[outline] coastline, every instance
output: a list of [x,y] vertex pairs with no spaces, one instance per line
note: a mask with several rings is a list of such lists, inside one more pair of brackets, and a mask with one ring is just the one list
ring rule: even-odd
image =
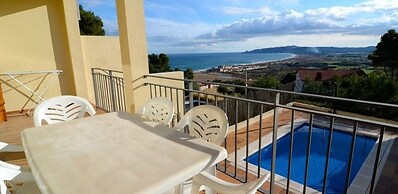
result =
[[[276,60],[272,60],[262,61],[251,63],[246,63],[227,65],[223,65],[223,67],[227,68],[231,68],[235,67],[239,68],[239,67],[243,69],[246,68],[256,66],[260,66],[257,68],[261,69],[260,68],[265,66],[269,64],[269,63],[276,62],[281,62],[287,60],[296,58],[298,55],[290,53],[286,53],[286,54],[290,54],[291,56]],[[218,67],[212,67],[214,68],[210,68],[198,70],[195,70],[192,72],[197,73],[203,73],[218,69]],[[250,70],[252,70],[251,68]]]
[[[245,79],[243,73],[243,71],[238,71],[232,70],[229,72],[224,72],[216,71],[214,68],[214,71],[210,71],[210,69],[205,69],[207,70],[195,71],[194,72],[194,80],[199,81],[205,82],[208,81],[212,81],[216,79],[224,81],[233,80],[238,79],[243,80]],[[307,59],[309,57],[302,55],[300,55],[292,54],[292,57],[287,58],[278,60],[274,60],[262,62],[258,62],[250,64],[242,65],[236,65],[224,66],[227,67],[239,67],[244,69],[245,68],[253,66],[259,66],[262,68],[254,69],[248,69],[248,71],[259,71],[263,69],[266,69],[275,65],[277,66],[283,64],[288,64],[300,62]],[[249,73],[249,78],[251,82],[252,77]]]

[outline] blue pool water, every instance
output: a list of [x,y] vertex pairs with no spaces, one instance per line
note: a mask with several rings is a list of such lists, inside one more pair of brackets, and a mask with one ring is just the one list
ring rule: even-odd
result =
[[[327,193],[344,193],[346,182],[352,137],[350,133],[344,132],[337,130],[333,130],[331,152],[329,160],[327,184]],[[327,148],[328,142],[329,130],[314,126],[313,125],[312,140],[311,145],[307,185],[315,190],[322,191],[325,168]],[[304,184],[305,167],[308,141],[309,129],[308,124],[304,124],[294,130],[293,151],[291,174],[291,179],[299,183]],[[354,154],[350,179],[350,185],[375,143],[377,139],[358,135],[355,141]],[[279,139],[277,143],[276,173],[287,178],[288,168],[288,163],[290,144],[290,132],[288,134]],[[271,170],[272,146],[271,144],[261,149],[261,167],[268,170]],[[255,165],[258,165],[258,152],[248,157],[248,162]]]

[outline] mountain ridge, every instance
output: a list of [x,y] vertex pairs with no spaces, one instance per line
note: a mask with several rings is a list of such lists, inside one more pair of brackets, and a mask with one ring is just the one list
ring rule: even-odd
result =
[[243,52],[244,53],[282,53],[301,54],[370,54],[375,50],[375,46],[359,47],[314,47],[298,46],[293,45],[289,46],[274,47],[266,48],[261,48]]

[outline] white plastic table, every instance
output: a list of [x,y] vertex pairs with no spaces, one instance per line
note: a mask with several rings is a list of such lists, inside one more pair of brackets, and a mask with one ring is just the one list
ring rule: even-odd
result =
[[192,137],[188,135],[150,121],[145,121],[138,117],[125,112],[115,112],[56,124],[26,129],[22,131],[22,140],[28,162],[35,178],[42,193],[66,194],[85,193],[85,194],[112,193],[122,194],[141,193],[155,194],[164,192],[226,158],[228,154],[224,148]]

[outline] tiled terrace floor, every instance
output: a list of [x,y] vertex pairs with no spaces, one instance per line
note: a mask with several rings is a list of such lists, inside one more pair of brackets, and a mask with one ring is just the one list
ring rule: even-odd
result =
[[[376,188],[376,193],[394,193],[398,188],[398,143],[395,142],[382,173],[380,180]],[[0,123],[0,141],[1,141],[13,144],[21,144],[20,132],[24,129],[33,126],[33,122],[32,117],[28,117],[25,115],[18,115],[14,116],[8,116],[8,121],[6,122]],[[258,139],[259,135],[259,120],[250,125],[248,129],[245,127],[238,129],[237,135],[238,149],[246,145],[246,131],[248,131],[249,143]],[[15,154],[13,155],[4,153],[0,155],[0,160],[5,160],[18,165],[28,165],[22,154]],[[273,120],[272,116],[264,117],[262,121],[262,135],[264,135],[271,132]],[[285,125],[291,121],[291,112],[286,110],[279,115],[279,126]],[[235,149],[234,144],[235,140],[235,136],[232,134],[227,136],[227,147],[228,153],[232,153]],[[237,182],[236,180],[223,173],[218,173],[218,176],[225,180],[232,182]],[[280,187],[275,187],[275,193],[286,193],[286,190]],[[234,166],[228,165],[227,170],[228,174],[234,174]],[[308,115],[300,113],[295,115],[296,118],[307,118]],[[244,171],[237,169],[237,177],[244,177]],[[249,180],[257,178],[249,173],[248,178]],[[269,184],[267,183],[263,185],[264,190],[269,188]],[[97,114],[103,114],[104,112],[100,110],[97,110]],[[225,166],[225,164],[221,164],[221,168]]]

